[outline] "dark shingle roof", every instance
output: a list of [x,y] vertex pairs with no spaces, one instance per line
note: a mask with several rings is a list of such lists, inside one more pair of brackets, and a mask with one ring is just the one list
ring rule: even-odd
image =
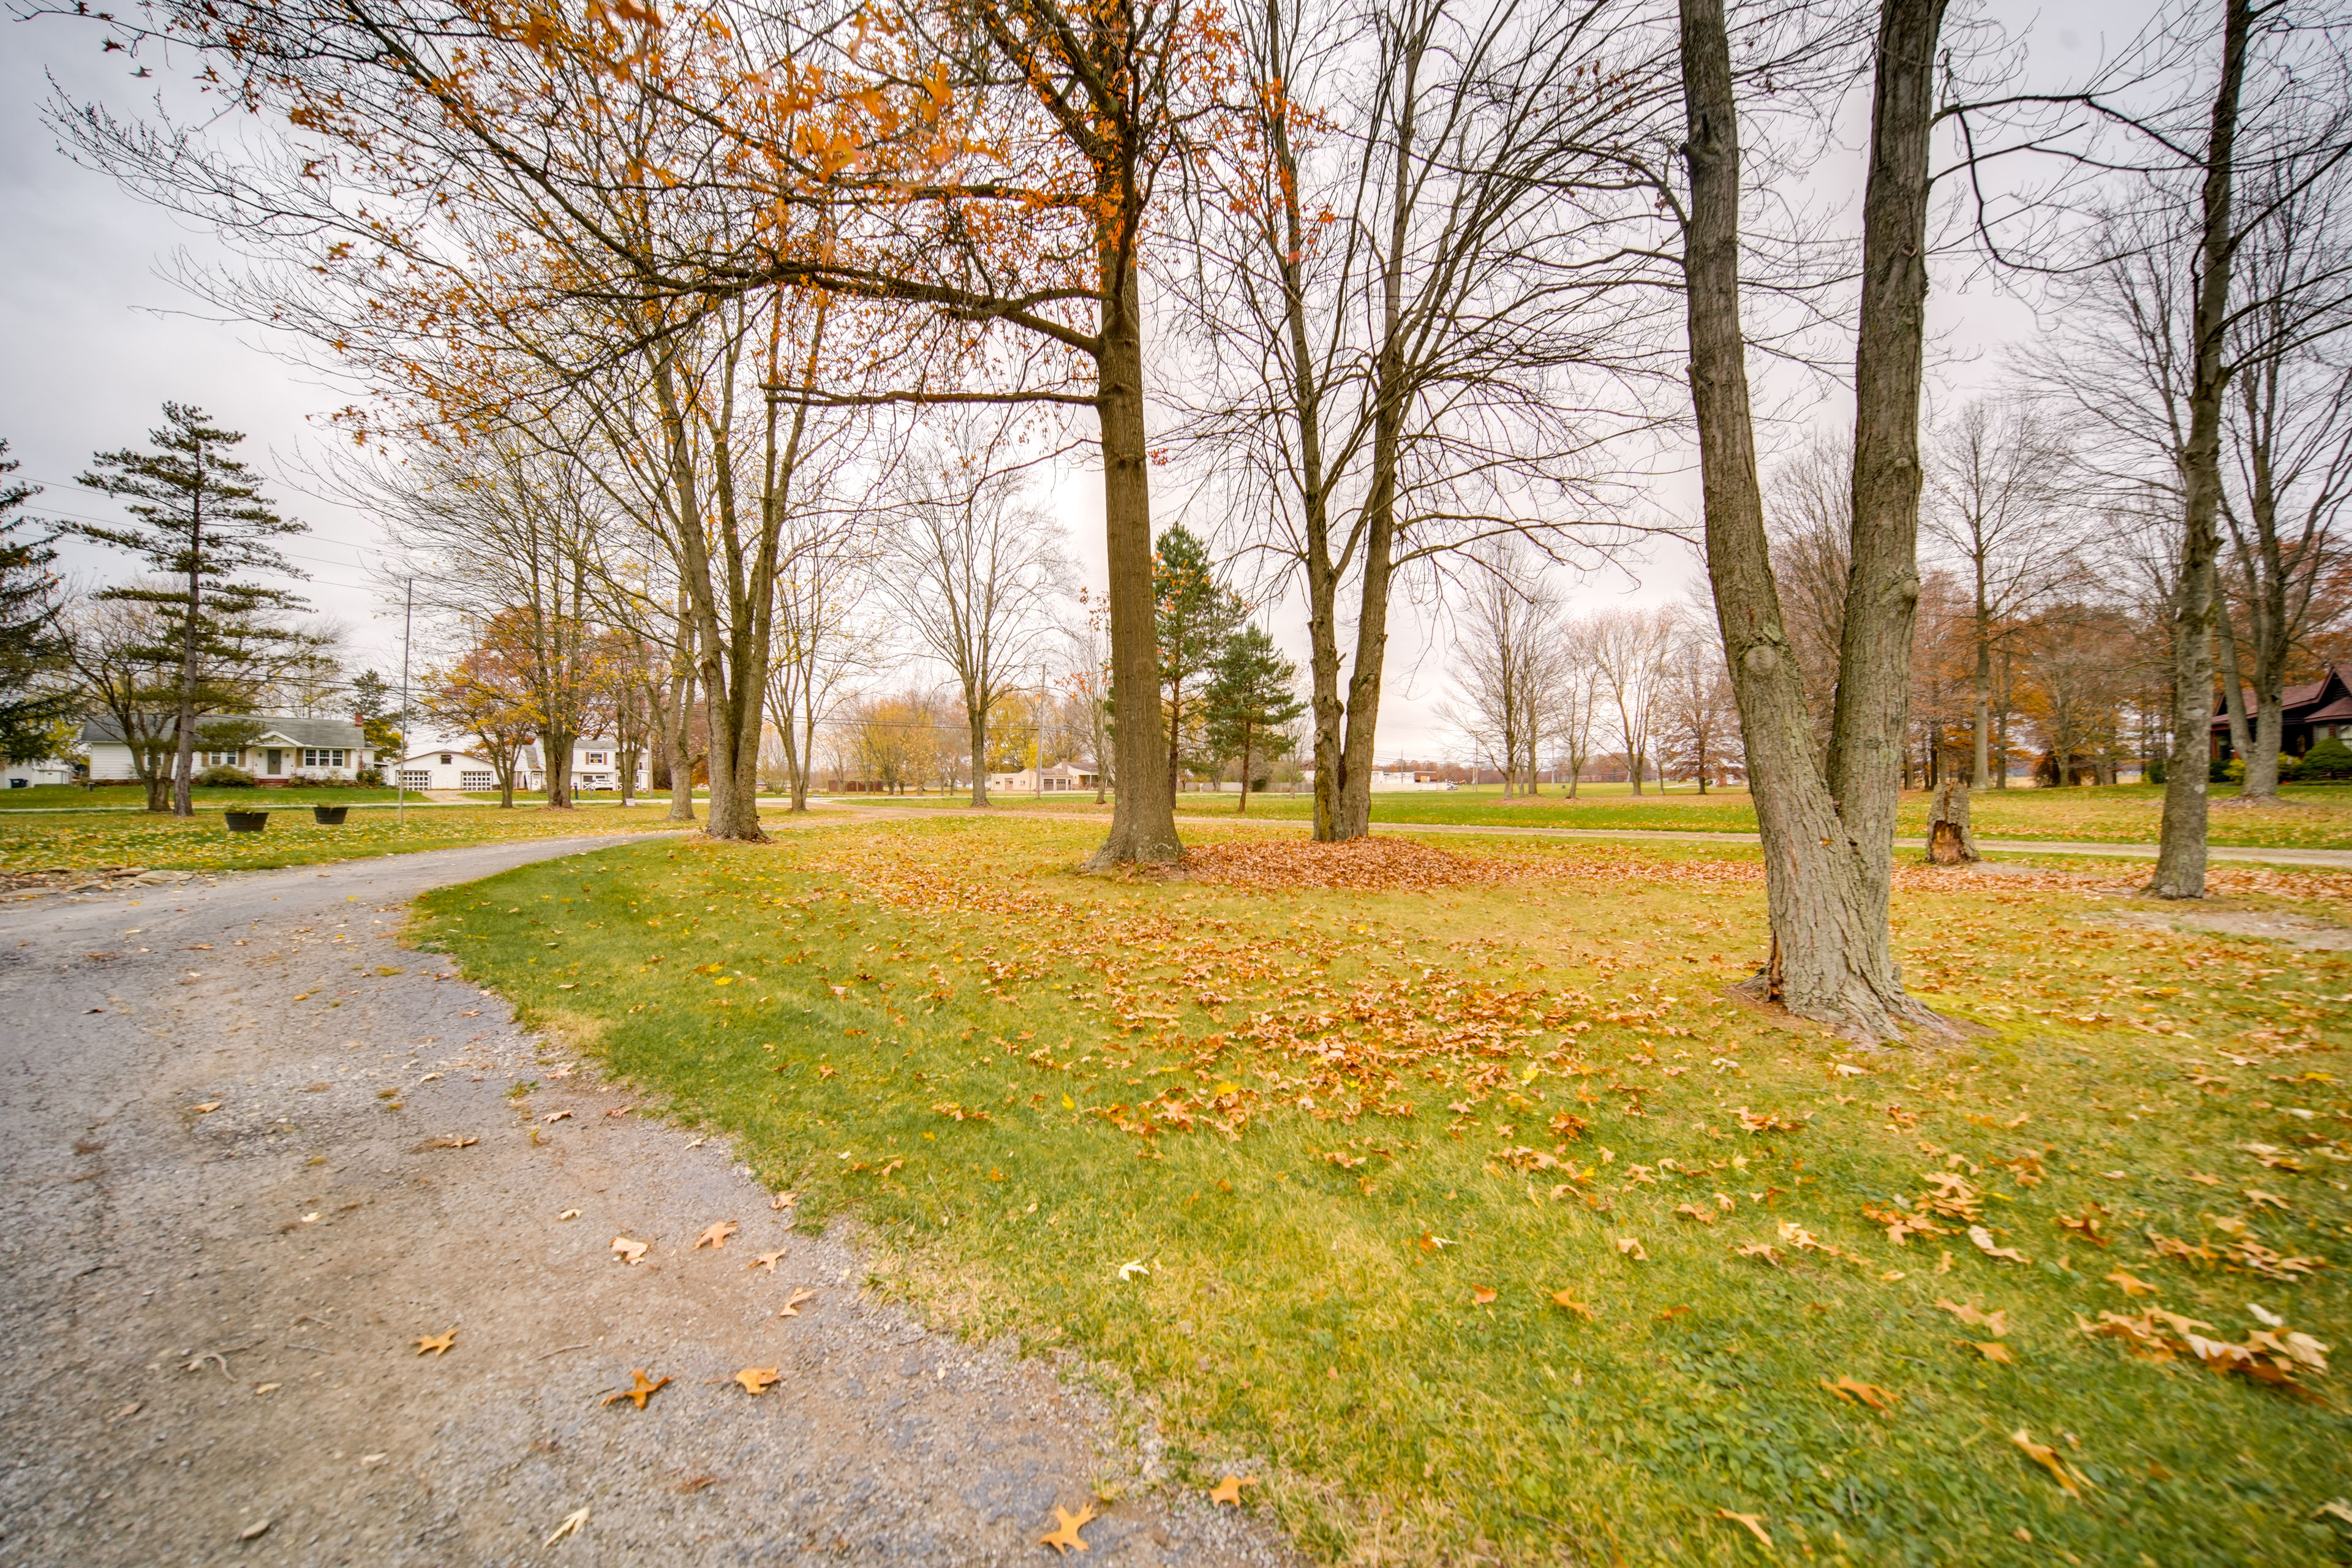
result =
[[[285,742],[296,747],[360,749],[364,745],[362,731],[356,723],[331,718],[287,717],[262,715],[207,715],[198,721],[198,736],[201,740],[205,723],[247,720],[260,724],[264,739],[281,735]],[[88,720],[83,725],[81,738],[85,743],[119,744],[123,741],[119,727],[110,717]],[[165,717],[158,726],[159,733],[170,734],[174,729],[174,719]]]

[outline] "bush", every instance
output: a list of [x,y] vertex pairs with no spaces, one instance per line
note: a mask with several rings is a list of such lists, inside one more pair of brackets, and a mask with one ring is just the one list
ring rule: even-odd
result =
[[377,766],[370,765],[360,769],[355,776],[354,784],[362,787],[383,787],[386,782],[383,770]]
[[2347,747],[2343,741],[2332,737],[2317,742],[2301,760],[2296,775],[2300,781],[2352,779],[2352,747]]
[[2242,761],[2233,758],[2226,762],[2213,762],[2209,768],[2209,784],[2242,784],[2244,776]]
[[2167,782],[2167,763],[2162,759],[2152,759],[2146,763],[2143,771],[2143,782],[2149,784],[2161,785]]
[[196,775],[194,782],[198,785],[214,788],[256,788],[257,781],[254,775],[234,765],[218,765],[206,769]]

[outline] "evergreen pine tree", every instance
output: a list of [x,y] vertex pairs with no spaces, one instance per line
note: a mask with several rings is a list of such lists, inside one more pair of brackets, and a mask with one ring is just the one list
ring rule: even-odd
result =
[[54,752],[58,721],[71,710],[73,696],[47,679],[62,665],[67,645],[58,625],[58,579],[48,567],[55,558],[54,531],[43,531],[37,520],[16,515],[41,488],[10,478],[21,465],[5,457],[9,444],[0,440],[0,754],[11,761],[30,760]]
[[1185,750],[1187,722],[1200,730],[1202,715],[1188,711],[1191,696],[1213,669],[1244,611],[1238,596],[1223,584],[1202,542],[1179,524],[1161,532],[1154,560],[1154,586],[1163,710],[1170,756],[1169,785],[1172,797]]
[[1282,657],[1270,636],[1258,626],[1246,625],[1230,637],[1222,650],[1204,699],[1209,748],[1217,757],[1239,759],[1241,781],[1240,812],[1245,814],[1256,757],[1274,754],[1268,747],[1280,731],[1304,712],[1306,704],[1296,693],[1297,667]]
[[120,585],[94,596],[152,605],[158,612],[177,678],[176,751],[173,781],[173,811],[192,816],[193,757],[205,659],[235,656],[243,647],[285,635],[268,624],[271,613],[307,607],[289,592],[239,580],[242,573],[257,570],[302,576],[267,540],[306,531],[306,525],[280,518],[263,497],[257,476],[229,453],[246,437],[214,426],[193,405],[166,402],[163,426],[149,433],[155,450],[99,453],[79,483],[123,500],[133,521],[123,526],[70,523],[70,531],[142,557],[167,584]]

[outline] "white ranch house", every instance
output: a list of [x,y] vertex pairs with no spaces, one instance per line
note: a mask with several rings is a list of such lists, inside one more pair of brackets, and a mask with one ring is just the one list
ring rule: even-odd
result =
[[[497,770],[474,736],[456,736],[427,742],[386,767],[387,779],[408,790],[478,793],[498,790]],[[578,740],[572,750],[572,783],[577,792],[616,791],[620,785],[620,754],[616,742],[607,736]],[[546,787],[547,773],[541,748],[536,742],[523,746],[517,759],[515,786],[520,791],[536,791]],[[650,757],[641,753],[635,771],[635,791],[645,791],[650,784]]]
[[[198,721],[198,749],[194,757],[197,773],[215,766],[236,766],[265,784],[286,784],[324,779],[350,780],[373,762],[360,725],[342,720],[273,715],[210,715]],[[89,777],[94,783],[134,782],[139,776],[131,748],[111,718],[85,721],[81,737],[89,755]],[[257,722],[263,733],[249,744],[225,750],[204,748],[202,736],[205,723]],[[174,733],[175,725],[168,719],[161,727],[164,735]]]
[[1098,776],[1066,761],[1043,769],[1033,767],[1015,772],[991,773],[986,788],[992,794],[1037,794],[1095,790]]

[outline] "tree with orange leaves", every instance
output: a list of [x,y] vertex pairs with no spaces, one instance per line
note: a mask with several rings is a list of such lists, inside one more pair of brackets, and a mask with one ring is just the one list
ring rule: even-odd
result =
[[[520,353],[572,387],[639,355],[661,364],[675,334],[721,299],[792,289],[881,308],[853,333],[856,354],[772,363],[775,395],[796,408],[984,401],[1093,408],[1102,460],[1120,778],[1126,780],[1103,860],[1170,860],[1181,850],[1150,738],[1157,734],[1140,255],[1163,172],[1217,109],[1230,43],[1204,0],[985,0],[951,9],[921,0],[856,15],[828,7],[745,15],[709,4],[661,16],[638,5],[591,4],[579,12],[486,0],[208,0],[107,20],[115,45],[166,41],[195,51],[209,90],[293,129],[282,161],[79,110],[68,121],[79,148],[134,187],[194,211],[252,242],[275,267],[228,288],[230,303],[310,333],[432,413],[494,424],[516,413],[500,357]],[[756,715],[758,685],[745,669],[713,702]]]

